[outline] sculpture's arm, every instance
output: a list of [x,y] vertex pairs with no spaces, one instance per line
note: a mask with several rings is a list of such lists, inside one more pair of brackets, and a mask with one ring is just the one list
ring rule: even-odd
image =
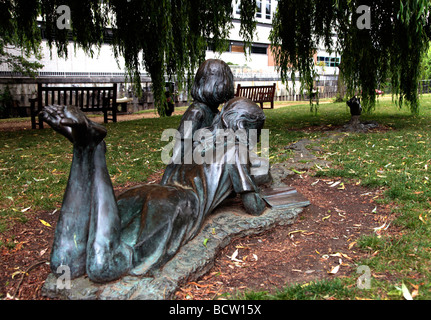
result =
[[244,206],[247,212],[248,213],[254,215],[259,215],[263,213],[263,212],[266,208],[266,204],[258,192],[246,192],[241,194],[241,198]]
[[265,210],[266,206],[266,202],[262,198],[259,193],[259,189],[256,184],[250,173],[250,169],[249,164],[241,164],[240,157],[237,152],[236,157],[236,161],[235,165],[232,164],[228,164],[229,172],[230,176],[233,186],[235,192],[241,195],[242,201],[247,213],[254,215],[260,215]]

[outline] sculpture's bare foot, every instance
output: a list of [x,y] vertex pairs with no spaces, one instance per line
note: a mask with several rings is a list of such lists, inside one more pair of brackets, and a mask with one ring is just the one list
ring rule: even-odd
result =
[[81,110],[74,106],[69,106],[51,105],[45,107],[39,114],[39,118],[46,122],[55,130],[70,140],[73,144],[81,146],[94,146],[100,143],[106,135],[107,131],[103,126],[89,120]]
[[72,131],[70,127],[68,127],[61,125],[61,121],[64,117],[63,115],[65,106],[54,105],[50,105],[43,108],[43,109],[39,114],[39,118],[50,125],[52,128],[64,136],[73,143]]

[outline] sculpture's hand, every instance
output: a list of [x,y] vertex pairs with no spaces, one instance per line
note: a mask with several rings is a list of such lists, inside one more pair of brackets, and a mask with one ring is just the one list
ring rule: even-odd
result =
[[92,145],[96,145],[101,142],[106,135],[106,129],[102,126],[89,120],[81,110],[74,106],[65,106],[53,105],[51,106],[47,106],[40,112],[39,117],[46,122],[55,130],[63,135],[76,145],[85,146]]

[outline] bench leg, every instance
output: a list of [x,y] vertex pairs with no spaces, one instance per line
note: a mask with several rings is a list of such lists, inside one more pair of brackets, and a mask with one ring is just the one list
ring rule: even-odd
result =
[[32,129],[36,129],[36,121],[35,117],[34,112],[35,111],[31,110],[31,121]]
[[117,106],[114,102],[113,106],[112,117],[113,122],[116,123],[117,121]]
[[43,129],[44,127],[43,121],[39,119],[38,118],[39,124],[39,129]]
[[39,119],[37,119],[38,115],[37,110],[36,112],[33,108],[31,111],[31,121],[32,129],[36,129],[38,124],[40,130],[44,128],[43,121]]

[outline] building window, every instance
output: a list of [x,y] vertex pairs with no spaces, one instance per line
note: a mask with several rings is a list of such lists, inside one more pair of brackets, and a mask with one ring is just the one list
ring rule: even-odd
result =
[[267,54],[267,46],[257,45],[252,45],[251,48],[251,53],[256,54]]
[[257,6],[256,13],[256,18],[262,18],[262,0],[257,0],[256,2]]
[[271,18],[271,0],[267,0],[266,3],[266,19],[270,20]]
[[231,52],[235,52],[244,53],[244,46],[241,44],[231,44]]
[[317,59],[317,63],[319,63],[323,62],[325,66],[330,67],[338,67],[340,63],[340,58],[338,57],[330,57],[318,56]]

